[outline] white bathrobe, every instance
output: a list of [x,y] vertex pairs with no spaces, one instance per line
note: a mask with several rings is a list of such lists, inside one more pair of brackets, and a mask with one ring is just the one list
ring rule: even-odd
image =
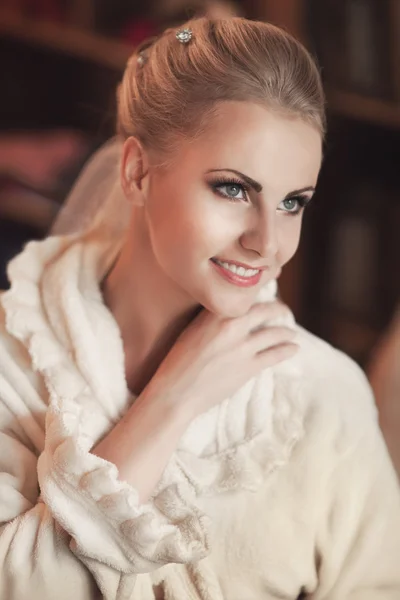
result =
[[12,288],[1,296],[0,329],[0,600],[90,600],[103,597],[107,600],[291,600],[308,596],[314,600],[400,600],[400,497],[397,480],[379,430],[371,392],[361,371],[350,359],[298,327],[300,350],[294,358],[257,376],[234,395],[194,421],[180,441],[150,502],[141,506],[135,489],[119,478],[117,467],[89,452],[101,437],[111,430],[134,400],[126,387],[122,341],[115,321],[103,302],[99,284],[116,252],[114,243],[96,232],[85,236],[55,237],[30,244],[9,266]]

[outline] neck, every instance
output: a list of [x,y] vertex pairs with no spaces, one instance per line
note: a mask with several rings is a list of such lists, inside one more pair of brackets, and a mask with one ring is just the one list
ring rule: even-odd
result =
[[143,222],[143,214],[139,211],[134,213],[126,240],[114,265],[105,280],[103,289],[105,301],[117,321],[122,337],[125,355],[125,370],[128,387],[136,395],[141,393],[180,334],[200,310],[200,306],[178,289],[160,268],[153,254],[149,237]]

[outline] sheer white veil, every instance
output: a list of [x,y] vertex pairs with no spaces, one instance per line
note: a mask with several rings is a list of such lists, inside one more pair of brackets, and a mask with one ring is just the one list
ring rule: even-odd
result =
[[107,142],[96,151],[86,164],[65,201],[51,229],[51,235],[64,235],[83,232],[101,224],[112,230],[116,230],[122,233],[127,226],[129,218],[129,205],[123,193],[120,182],[120,162],[122,142],[115,136]]

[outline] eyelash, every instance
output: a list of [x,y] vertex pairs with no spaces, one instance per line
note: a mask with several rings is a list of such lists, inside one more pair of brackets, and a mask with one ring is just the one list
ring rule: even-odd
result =
[[310,197],[304,196],[298,195],[300,196],[295,196],[287,198],[283,201],[283,202],[291,200],[291,201],[295,200],[298,204],[298,209],[291,211],[284,211],[287,215],[291,215],[295,216],[301,213],[304,209],[309,203],[311,199]]
[[[223,198],[231,202],[239,202],[244,200],[248,200],[248,194],[251,188],[244,183],[244,182],[239,179],[231,178],[226,179],[222,178],[215,181],[211,184],[212,189],[219,195]],[[244,198],[235,198],[221,192],[218,188],[226,186],[230,186],[230,185],[239,187],[243,192]]]
[[[248,201],[248,194],[251,188],[242,181],[243,180],[232,178],[221,178],[211,184],[212,189],[220,196],[225,199],[231,202],[237,203],[245,200]],[[298,215],[309,203],[311,199],[306,196],[299,195],[287,198],[282,202],[290,200],[296,200],[299,206],[298,210],[290,211],[284,211],[287,215],[292,216]],[[243,192],[244,198],[235,198],[221,192],[218,188],[229,185],[236,186],[240,188]]]

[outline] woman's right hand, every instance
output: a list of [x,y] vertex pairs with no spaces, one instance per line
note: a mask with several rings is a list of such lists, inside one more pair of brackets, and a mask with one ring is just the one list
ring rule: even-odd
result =
[[204,309],[182,333],[158,369],[148,386],[147,394],[163,397],[163,402],[187,410],[188,418],[192,419],[234,394],[242,386],[259,372],[280,362],[294,355],[298,347],[293,341],[296,334],[295,330],[288,327],[268,325],[268,322],[281,318],[288,314],[288,309],[278,301],[254,304],[245,315],[235,318],[221,318]]

